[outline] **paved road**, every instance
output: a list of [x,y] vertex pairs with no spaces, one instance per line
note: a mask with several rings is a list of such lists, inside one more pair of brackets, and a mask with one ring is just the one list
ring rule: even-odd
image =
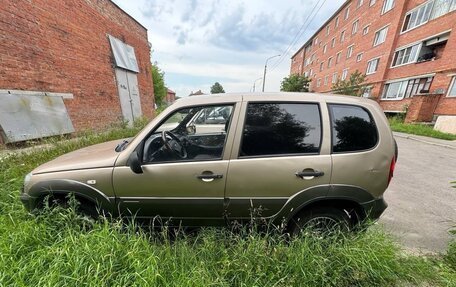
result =
[[385,194],[385,198],[389,206],[379,221],[409,250],[428,252],[444,252],[451,237],[448,232],[452,226],[456,227],[456,189],[451,187],[450,181],[456,180],[456,149],[431,144],[411,139],[396,136],[399,149],[399,156],[393,180]]

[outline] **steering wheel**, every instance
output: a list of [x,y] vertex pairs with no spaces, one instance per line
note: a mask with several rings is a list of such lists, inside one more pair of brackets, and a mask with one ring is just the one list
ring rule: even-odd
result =
[[[181,159],[186,159],[187,157],[187,152],[185,148],[180,139],[173,134],[169,131],[162,131],[161,135],[163,143],[166,149],[173,153],[174,154]],[[171,139],[172,140],[168,140],[168,135]]]

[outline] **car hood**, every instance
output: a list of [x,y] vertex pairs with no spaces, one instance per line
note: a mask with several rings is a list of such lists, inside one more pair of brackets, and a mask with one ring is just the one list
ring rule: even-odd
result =
[[119,153],[115,151],[116,145],[122,140],[117,140],[94,145],[77,150],[63,155],[38,167],[32,171],[32,174],[36,174],[54,172],[93,168],[108,167],[113,167]]

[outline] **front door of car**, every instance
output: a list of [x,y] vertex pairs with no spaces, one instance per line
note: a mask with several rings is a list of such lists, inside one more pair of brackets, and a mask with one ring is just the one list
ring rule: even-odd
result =
[[[197,112],[212,107],[195,107],[179,110],[173,113],[157,128],[146,137],[141,146],[142,154],[142,174],[136,174],[127,166],[119,166],[114,169],[113,179],[119,210],[123,215],[140,217],[153,217],[158,216],[165,220],[169,218],[178,219],[190,222],[197,219],[199,224],[214,224],[214,221],[222,221],[224,212],[223,208],[225,184],[227,178],[229,149],[224,148],[233,140],[234,136],[229,137],[224,124],[222,129],[216,131],[206,128],[199,131],[188,127]],[[231,108],[226,120],[231,118],[233,109]],[[204,125],[204,121],[198,124]],[[230,107],[235,107],[231,103]]]
[[328,121],[327,117],[322,121],[321,109],[317,103],[281,103],[250,102],[244,103],[240,114],[245,114],[244,124],[238,126],[234,143],[233,154],[229,167],[226,191],[226,196],[228,204],[227,216],[232,219],[237,219],[255,217],[271,217],[278,213],[288,200],[300,193],[303,198],[313,196],[317,193],[322,196],[327,194],[331,173],[331,157],[326,147],[329,142],[329,136],[323,141],[322,130],[322,123]]

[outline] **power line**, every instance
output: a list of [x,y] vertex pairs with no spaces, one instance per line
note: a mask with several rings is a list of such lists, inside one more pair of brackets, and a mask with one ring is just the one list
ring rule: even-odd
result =
[[[300,30],[288,47],[282,55],[282,57],[278,59],[271,69],[271,71],[272,71],[280,65],[293,47],[296,43],[301,37],[308,28],[310,24],[321,9],[324,4],[325,4],[326,0],[323,0],[323,1],[317,10],[315,14],[313,14],[313,13],[315,9],[318,5],[321,1],[317,2],[312,11],[308,16],[302,26]],[[306,22],[308,23],[307,24],[303,31],[302,28],[306,23]],[[311,16],[311,18],[308,22],[307,21]]]

